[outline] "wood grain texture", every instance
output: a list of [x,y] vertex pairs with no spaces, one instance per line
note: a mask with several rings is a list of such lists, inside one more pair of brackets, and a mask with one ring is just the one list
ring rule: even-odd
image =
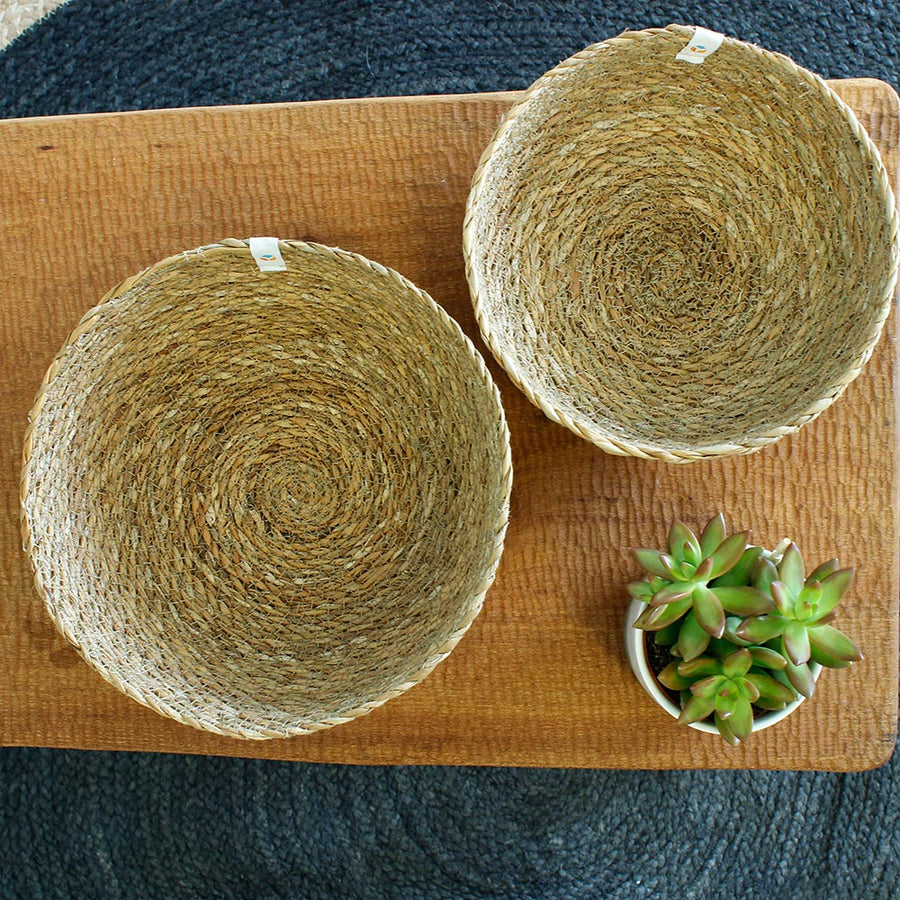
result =
[[[355,722],[309,736],[260,743],[217,737],[166,720],[123,696],[96,675],[56,633],[33,590],[19,535],[18,470],[26,416],[46,367],[74,324],[113,284],[169,254],[225,238],[269,234],[342,246],[397,269],[433,295],[478,343],[459,249],[465,200],[477,160],[514,94],[490,94],[126,113],[0,122],[0,404],[3,514],[0,523],[0,744],[184,752],[350,763],[397,763],[646,768],[736,767],[853,770],[878,766],[890,756],[897,731],[898,531],[896,312],[863,375],[813,425],[753,456],[678,466],[609,456],[541,416],[492,363],[510,421],[515,475],[510,528],[500,571],[480,617],[448,660],[411,692]],[[789,719],[733,751],[717,738],[676,727],[644,694],[628,669],[621,638],[628,580],[637,575],[627,549],[662,542],[672,517],[702,524],[717,509],[763,544],[794,536],[811,564],[835,554],[859,571],[842,616],[843,627],[860,643],[867,660],[850,671],[825,672],[816,696]],[[832,83],[861,118],[896,176],[900,138],[897,95],[882,82],[865,79]]]

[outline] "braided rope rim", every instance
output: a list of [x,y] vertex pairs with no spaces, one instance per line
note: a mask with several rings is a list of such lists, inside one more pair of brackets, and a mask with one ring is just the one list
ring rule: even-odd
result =
[[231,253],[236,249],[249,251],[249,241],[229,238],[166,258],[125,279],[105,294],[98,304],[84,314],[48,367],[29,414],[24,440],[20,484],[20,524],[24,550],[30,560],[35,588],[58,630],[86,662],[107,681],[130,698],[164,716],[193,727],[225,736],[253,740],[280,738],[312,733],[357,719],[404,693],[427,677],[454,649],[482,609],[487,592],[496,577],[508,525],[510,496],[512,487],[512,463],[509,432],[499,392],[481,355],[456,321],[427,293],[398,272],[356,253],[312,242],[293,240],[279,240],[280,248],[327,255],[349,266],[362,266],[396,282],[400,288],[413,294],[435,314],[476,364],[479,377],[492,396],[502,446],[501,483],[502,505],[492,528],[494,538],[487,566],[459,625],[407,681],[342,715],[301,722],[286,728],[274,728],[261,724],[252,727],[222,726],[183,715],[152,694],[140,690],[106,666],[87,655],[83,647],[55,613],[48,590],[34,562],[34,544],[27,506],[30,487],[29,466],[33,455],[35,426],[49,388],[60,370],[65,353],[103,311],[104,304],[125,293],[150,276],[193,256],[210,256],[221,253]]
[[742,47],[763,59],[785,66],[836,107],[845,119],[875,170],[878,186],[891,210],[891,257],[893,274],[885,290],[865,348],[834,383],[827,385],[819,398],[790,420],[744,442],[714,444],[692,448],[668,448],[649,443],[615,438],[589,421],[577,420],[547,400],[506,348],[491,324],[486,287],[474,262],[477,238],[474,222],[482,202],[486,173],[514,125],[536,95],[559,77],[615,47],[661,35],[675,35],[689,39],[694,30],[688,26],[673,24],[666,27],[626,31],[613,38],[593,44],[563,61],[540,77],[520,95],[504,116],[481,157],[473,178],[465,212],[462,246],[467,278],[477,323],[487,346],[513,382],[547,417],[609,453],[674,463],[688,463],[700,460],[752,453],[800,429],[823,413],[859,374],[873,352],[892,307],[900,262],[900,221],[889,177],[877,147],[852,110],[821,77],[799,65],[787,56],[726,36],[723,43]]

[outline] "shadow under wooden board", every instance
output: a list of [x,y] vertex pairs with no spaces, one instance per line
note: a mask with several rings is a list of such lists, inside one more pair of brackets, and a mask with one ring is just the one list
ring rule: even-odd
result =
[[[898,535],[896,313],[866,369],[833,407],[800,433],[751,456],[679,466],[609,456],[544,418],[489,360],[506,408],[512,434],[515,481],[506,552],[481,614],[455,651],[421,685],[357,721],[309,736],[254,743],[219,737],[171,722],[120,694],[91,670],[54,630],[33,590],[19,535],[17,473],[27,414],[46,367],[80,316],[121,279],[170,254],[228,237],[272,234],[345,247],[396,268],[441,302],[479,346],[463,270],[461,233],[466,193],[479,156],[515,94],[491,94],[126,113],[0,121],[0,400],[3,516],[0,525],[0,744],[180,752],[350,763],[449,764],[626,768],[767,768],[853,770],[878,766],[893,752],[897,717]],[[841,620],[867,658],[851,670],[824,673],[815,697],[787,720],[733,750],[715,737],[678,727],[646,697],[628,669],[622,642],[627,582],[637,575],[628,548],[662,543],[673,516],[699,525],[721,508],[733,527],[770,546],[786,535],[797,539],[811,564],[836,554],[858,574]],[[896,175],[900,137],[897,95],[881,81],[849,80],[831,84],[856,111]]]

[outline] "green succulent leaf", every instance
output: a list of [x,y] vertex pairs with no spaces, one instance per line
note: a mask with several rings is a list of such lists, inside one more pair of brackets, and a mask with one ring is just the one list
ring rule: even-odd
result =
[[862,655],[857,645],[845,634],[833,626],[829,625],[818,625],[808,629],[808,639],[810,644],[829,657],[848,662],[854,662],[862,659]]
[[711,577],[714,565],[712,558],[705,558],[696,569],[693,576],[693,580],[696,582],[706,583]]
[[794,603],[794,615],[799,621],[808,622],[814,620],[816,611],[821,597],[821,584],[818,582],[807,582],[804,586]]
[[729,727],[732,734],[738,741],[742,741],[746,739],[751,732],[753,724],[753,714],[751,704],[748,700],[741,698],[735,704],[732,715],[729,720]]
[[731,720],[721,718],[719,715],[716,715],[714,720],[716,728],[725,741],[732,746],[736,747],[740,744],[740,740],[734,733],[729,722]]
[[693,582],[687,581],[682,581],[668,584],[656,591],[650,601],[652,606],[659,606],[683,599],[691,595],[695,586]]
[[715,710],[715,695],[711,697],[705,697],[693,696],[683,707],[677,720],[678,724],[691,724],[707,718]]
[[757,690],[760,698],[770,702],[776,703],[782,706],[795,700],[797,696],[791,688],[774,678],[761,672],[750,672],[746,677],[747,681],[753,684]]
[[769,559],[762,557],[755,564],[751,579],[752,585],[763,592],[769,592],[772,583],[778,579],[778,572],[774,564]]
[[820,618],[834,609],[852,585],[855,573],[854,568],[847,568],[832,572],[820,581],[821,591],[817,609],[817,618]]
[[736,616],[726,616],[726,620],[725,631],[723,635],[723,639],[733,646],[751,646],[752,642],[745,640],[736,634],[736,630],[744,620],[740,617]]
[[737,680],[728,677],[723,675],[719,679],[716,696],[716,707],[717,711],[725,711],[726,718],[740,694]]
[[794,601],[796,594],[792,593],[787,585],[781,581],[774,581],[770,586],[770,591],[773,598],[776,610],[781,615],[790,618],[794,618]]
[[671,580],[675,581],[680,580],[688,580],[693,578],[696,568],[695,566],[686,561],[678,562],[667,554],[663,553],[660,558],[664,566],[668,566]]
[[810,655],[810,642],[807,627],[804,623],[795,621],[788,623],[782,636],[785,650],[789,661],[798,666],[808,662]]
[[774,609],[774,602],[771,596],[751,586],[717,586],[710,588],[718,599],[726,612],[739,616],[755,616],[767,613]]
[[720,602],[710,589],[703,585],[696,585],[692,593],[693,607],[696,617],[702,628],[714,637],[719,638],[723,635],[725,626],[725,618],[724,611]]
[[715,697],[719,696],[720,692],[728,686],[728,679],[720,674],[715,674],[694,682],[690,686],[691,695],[698,697]]
[[629,583],[627,587],[628,592],[631,597],[648,603],[655,592],[649,581],[641,579]]
[[706,656],[702,656],[689,661],[681,661],[678,666],[679,673],[684,676],[692,679],[696,679],[711,676],[721,676],[721,661]]
[[634,557],[638,564],[649,573],[667,579],[671,579],[671,570],[667,566],[663,564],[663,554],[658,551],[647,548],[639,548],[632,551]]
[[715,710],[717,717],[726,720],[730,720],[737,704],[741,698],[729,695],[722,695],[721,693],[716,697],[715,704]]
[[692,606],[692,597],[687,597],[682,600],[656,607],[649,607],[641,613],[635,623],[635,627],[643,630],[656,631],[663,629],[680,619]]
[[808,664],[804,664],[797,666],[787,659],[787,663],[783,672],[790,684],[798,693],[807,698],[812,697],[815,690],[815,682]]
[[720,512],[708,522],[703,531],[700,538],[700,544],[702,555],[706,557],[712,554],[720,545],[725,538],[726,534],[726,527],[724,518]]
[[755,703],[755,705],[764,710],[771,711],[778,711],[784,709],[787,704],[768,700],[762,697],[760,697]]
[[678,661],[673,661],[660,672],[657,677],[660,683],[671,690],[680,691],[689,689],[692,683],[690,679],[686,678],[677,671]]
[[694,612],[690,610],[682,622],[677,641],[677,650],[684,661],[690,661],[700,656],[708,647],[710,640],[710,635],[700,624]]
[[822,581],[837,570],[839,566],[837,558],[826,561],[819,566],[806,578],[807,583],[814,581]]
[[721,667],[721,661],[735,651],[736,647],[724,636],[721,638],[711,638],[709,647],[706,656],[710,656],[716,659]]
[[765,615],[747,618],[736,630],[736,634],[741,638],[755,644],[761,644],[781,635],[787,622],[783,617],[775,615]]
[[805,579],[804,564],[800,551],[796,544],[792,542],[785,552],[778,570],[779,580],[785,583],[793,596],[797,595],[803,587]]
[[749,650],[755,666],[756,665],[769,669],[779,671],[785,668],[787,661],[781,654],[771,648],[756,646],[751,646]]
[[695,566],[699,564],[703,556],[699,542],[690,528],[680,521],[675,521],[671,527],[668,542],[669,553],[678,563],[686,561]]
[[746,675],[749,671],[754,660],[748,650],[742,648],[736,651],[725,658],[722,663],[722,671],[725,676],[732,679]]
[[759,697],[759,692],[755,685],[747,678],[741,678],[738,683],[738,689],[741,696],[753,703],[757,701]]
[[740,560],[746,547],[746,533],[734,534],[722,542],[713,553],[707,557],[712,561],[712,567],[708,579],[714,579],[723,575],[735,566]]
[[714,587],[739,586],[747,585],[751,579],[751,575],[764,549],[757,546],[749,546],[744,551],[738,563],[727,572],[715,579]]
[[841,660],[828,655],[811,644],[811,661],[815,662],[824,667],[824,668],[835,669],[847,668],[853,665],[853,661]]

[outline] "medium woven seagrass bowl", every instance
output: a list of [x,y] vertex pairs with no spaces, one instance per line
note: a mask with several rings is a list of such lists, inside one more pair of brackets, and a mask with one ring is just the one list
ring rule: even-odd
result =
[[512,379],[545,414],[610,453],[680,462],[752,452],[800,428],[824,411],[857,375],[873,351],[890,308],[897,275],[898,231],[894,199],[879,152],[854,115],[823,80],[781,55],[729,38],[699,65],[677,59],[695,32],[689,27],[628,32],[585,49],[543,76],[514,103],[485,151],[472,183],[464,228],[464,253],[477,319],[488,346]]
[[225,735],[259,739],[311,732],[356,718],[414,686],[450,653],[479,611],[502,554],[511,482],[509,438],[497,391],[475,347],[437,303],[403,277],[360,256],[310,243],[279,242],[287,271],[261,272],[243,241],[229,240],[167,259],[117,286],[81,320],[51,366],[34,404],[25,444],[22,489],[23,534],[38,589],[57,627],[101,675],[134,699],[177,721]]

